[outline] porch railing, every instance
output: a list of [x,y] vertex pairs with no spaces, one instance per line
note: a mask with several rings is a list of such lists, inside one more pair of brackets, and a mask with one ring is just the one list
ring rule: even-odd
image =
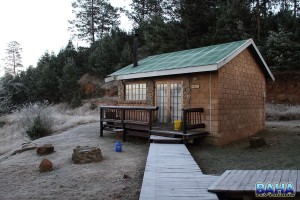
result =
[[202,115],[201,115],[204,111],[204,109],[202,108],[184,108],[183,111],[183,133],[186,134],[187,134],[187,131],[191,129],[205,128],[205,124],[202,121]]
[[[153,125],[153,112],[159,109],[157,108],[159,107],[147,107],[127,106],[101,106],[100,109],[100,137],[103,137],[103,131],[105,127],[114,128],[119,128],[123,129],[123,141],[127,140],[126,139],[126,129],[138,129],[136,130],[142,129],[144,129],[140,127],[145,127],[147,131],[151,130]],[[106,122],[106,124],[103,123]]]
[[[142,131],[148,133],[152,130],[153,126],[153,122],[155,117],[154,112],[158,110],[158,107],[148,107],[126,106],[100,106],[100,137],[103,137],[103,130],[106,128],[118,128],[123,129],[123,141],[127,140],[126,139],[126,131]],[[205,128],[205,124],[202,122],[202,118],[201,114],[204,112],[204,108],[184,108],[183,111],[183,126],[182,128],[183,134],[187,134],[188,130],[201,128]]]

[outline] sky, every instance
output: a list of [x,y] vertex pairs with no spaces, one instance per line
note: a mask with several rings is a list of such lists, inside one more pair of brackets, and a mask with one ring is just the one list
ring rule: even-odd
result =
[[[27,67],[30,65],[36,66],[38,59],[47,51],[57,53],[66,46],[71,36],[70,32],[68,30],[69,25],[68,20],[74,19],[74,15],[72,12],[72,8],[71,3],[75,0],[0,0],[0,70],[5,65],[2,59],[6,57],[5,50],[9,42],[13,41],[17,41],[20,45],[22,49],[22,54],[21,52],[23,66]],[[132,24],[124,14],[121,17],[121,23],[120,28],[127,31],[131,29]],[[111,4],[116,7],[128,7],[132,0],[110,0]],[[73,40],[73,44],[76,46],[82,46],[87,45],[81,41]]]

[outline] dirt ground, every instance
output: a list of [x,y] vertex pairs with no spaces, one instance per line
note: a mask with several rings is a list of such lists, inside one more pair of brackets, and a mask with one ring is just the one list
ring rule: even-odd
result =
[[258,169],[300,169],[300,121],[284,121],[280,122],[266,122],[266,129],[256,135],[265,138],[267,145],[260,148],[256,148],[254,149],[249,147],[248,139],[221,147],[207,146],[189,146],[189,149],[194,158],[204,173],[220,175],[226,170],[233,169],[253,170]]
[[[140,198],[139,197],[148,149],[148,145],[145,141],[132,139],[127,142],[123,143],[123,153],[117,153],[113,151],[115,139],[112,134],[106,133],[103,138],[99,138],[99,122],[86,125],[82,125],[63,132],[59,134],[39,139],[31,142],[31,146],[39,146],[49,143],[53,144],[55,148],[55,152],[47,156],[37,156],[35,149],[11,156],[12,151],[0,156],[0,199],[99,199],[128,199],[132,200]],[[261,148],[254,149],[249,147],[248,139],[239,142],[221,147],[207,146],[189,146],[192,155],[204,173],[220,175],[227,169],[300,169],[300,121],[290,121],[288,122],[267,122],[266,129],[257,135],[266,138],[267,145]],[[98,163],[85,164],[81,165],[73,164],[71,158],[73,150],[77,145],[99,147],[105,159]],[[43,158],[47,158],[53,162],[54,168],[51,172],[40,173],[38,169],[39,164]],[[124,179],[124,174],[130,177]]]
[[[11,156],[9,156],[12,152],[0,156],[0,199],[73,199],[71,200],[82,199],[138,199],[140,191],[148,150],[148,144],[137,141],[131,141],[123,143],[123,153],[118,153],[114,152],[114,146],[115,140],[112,134],[104,134],[103,138],[99,138],[99,123],[90,124],[79,126],[59,134],[39,139],[31,142],[31,146],[38,146],[50,143],[55,147],[55,152],[46,156],[37,156],[35,149]],[[71,159],[73,150],[77,145],[99,147],[103,153],[104,160],[98,163],[82,164],[83,165],[73,164]],[[43,158],[51,160],[55,168],[50,172],[40,173],[38,166]],[[130,178],[124,178],[125,173]]]

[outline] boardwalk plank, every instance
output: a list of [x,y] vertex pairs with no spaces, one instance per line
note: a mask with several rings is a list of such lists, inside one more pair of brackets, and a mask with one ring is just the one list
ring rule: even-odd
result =
[[257,180],[262,173],[262,170],[254,170],[254,174],[252,176],[249,180],[247,184],[245,186],[243,190],[244,191],[254,191],[255,189],[255,185],[257,181]]
[[233,175],[231,179],[227,181],[228,182],[224,185],[223,190],[229,190],[230,187],[236,183],[239,182],[240,178],[241,173],[242,175],[242,170],[237,170]]
[[141,200],[156,199],[164,199],[168,200],[175,199],[205,199],[209,200],[218,199],[216,195],[207,191],[207,188],[219,177],[202,174],[201,170],[192,157],[186,147],[182,144],[160,144],[152,143],[150,146],[146,165],[142,187],[140,197]]
[[[291,182],[295,188],[296,190],[297,186],[297,177],[299,180],[300,177],[298,177],[297,172],[297,170],[291,170],[290,173],[289,177],[288,182]],[[300,192],[299,190],[298,192]]]
[[[242,195],[246,192],[255,193],[255,185],[257,182],[264,183],[270,183],[274,184],[276,181],[277,183],[284,182],[289,182],[293,183],[293,184],[298,196],[300,192],[299,184],[300,178],[300,170],[228,170],[220,177],[209,187],[209,191],[218,192],[223,192],[228,193],[228,192]],[[229,188],[228,185],[232,185]]]
[[269,183],[272,182],[274,174],[276,173],[276,170],[267,170],[269,171],[267,176],[265,180],[265,183]]
[[226,190],[228,183],[234,176],[234,174],[238,171],[236,170],[231,170],[229,174],[218,184],[218,189],[223,190],[223,191]]
[[273,177],[272,182],[275,183],[280,183],[283,171],[284,170],[276,170],[276,171]]
[[210,191],[215,191],[216,190],[216,186],[218,186],[220,182],[222,182],[229,174],[231,170],[226,170],[212,185],[207,189]]
[[265,183],[265,181],[269,173],[269,170],[263,170],[261,174],[258,178],[256,182]]
[[283,170],[280,182],[288,182],[291,170]]
[[233,183],[232,184],[229,189],[231,191],[238,191],[240,187],[241,183],[241,180],[243,180],[249,172],[249,170],[239,170],[242,172],[236,181]]

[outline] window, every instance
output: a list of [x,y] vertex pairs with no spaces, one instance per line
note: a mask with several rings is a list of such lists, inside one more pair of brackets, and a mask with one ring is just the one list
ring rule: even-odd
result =
[[146,84],[144,83],[140,84],[126,84],[125,93],[126,96],[125,97],[126,100],[146,100]]

